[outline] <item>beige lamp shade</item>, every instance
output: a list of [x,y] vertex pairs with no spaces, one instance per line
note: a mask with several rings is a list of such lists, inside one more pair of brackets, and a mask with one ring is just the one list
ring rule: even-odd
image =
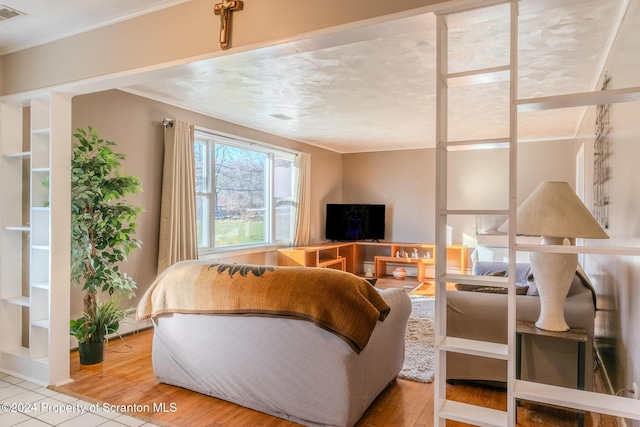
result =
[[541,183],[517,209],[517,216],[516,233],[524,235],[566,238],[592,238],[597,239],[608,238],[608,236],[587,208],[572,189],[567,182],[557,182],[547,181]]
[[[564,238],[609,238],[590,212],[571,188],[567,182],[554,182],[549,181],[541,183],[517,209],[516,234],[542,236],[542,245],[563,245]],[[564,316],[564,303],[578,264],[578,253],[533,252],[530,256],[530,263],[539,293],[541,310],[536,326],[540,329],[559,332],[570,330]],[[505,222],[498,230],[507,230],[508,226]]]

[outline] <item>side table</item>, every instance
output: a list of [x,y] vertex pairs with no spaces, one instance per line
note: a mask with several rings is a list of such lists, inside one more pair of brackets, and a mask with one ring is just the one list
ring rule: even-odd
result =
[[[588,335],[584,329],[575,328],[565,332],[557,332],[538,329],[533,322],[518,320],[516,324],[516,353],[515,357],[516,365],[516,379],[521,379],[521,371],[522,363],[521,359],[522,341],[522,335],[528,335],[541,336],[577,342],[577,389],[584,390],[585,386],[585,347],[588,340]],[[584,427],[584,412],[578,412],[578,421],[580,427]]]

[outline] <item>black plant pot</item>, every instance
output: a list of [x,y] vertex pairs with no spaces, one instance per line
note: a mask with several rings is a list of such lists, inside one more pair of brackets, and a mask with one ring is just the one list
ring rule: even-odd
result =
[[90,365],[100,363],[104,360],[104,346],[105,344],[103,340],[102,342],[96,342],[78,343],[78,347],[79,353],[80,364],[85,365]]

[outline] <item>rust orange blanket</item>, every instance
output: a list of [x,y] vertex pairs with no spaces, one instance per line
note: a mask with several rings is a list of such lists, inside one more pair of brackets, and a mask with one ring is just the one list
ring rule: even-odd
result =
[[160,274],[145,293],[137,306],[137,319],[145,319],[164,313],[197,313],[215,315],[246,315],[295,318],[309,321],[341,337],[359,354],[366,345],[377,322],[385,319],[391,309],[377,291],[367,281],[352,274],[330,269],[294,267],[280,267],[234,264],[220,264],[198,261],[183,261],[173,265]]

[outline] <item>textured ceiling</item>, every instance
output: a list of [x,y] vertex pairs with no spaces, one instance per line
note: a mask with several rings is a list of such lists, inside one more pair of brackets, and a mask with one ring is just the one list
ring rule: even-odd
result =
[[[239,124],[343,153],[431,147],[435,144],[435,118],[436,52],[435,15],[426,14],[260,49],[222,56],[173,70],[173,77],[121,89]],[[599,76],[625,0],[520,0],[519,5],[519,99],[594,90]],[[0,53],[34,45],[185,1],[181,0],[94,1],[78,0],[0,0],[4,4],[29,14],[0,23]],[[450,73],[508,64],[508,6],[502,6],[456,15],[448,18]],[[503,81],[450,89],[450,140],[463,140],[506,136],[507,82]],[[553,111],[519,114],[519,140],[572,138],[585,110],[573,108]]]
[[[294,54],[270,56],[268,47],[255,59],[230,64],[215,59],[193,64],[188,72],[178,77],[130,87],[129,91],[242,125],[345,153],[354,152],[431,147],[435,145],[435,97],[436,57],[435,15],[428,14],[380,24],[357,33],[356,41],[351,41],[353,34],[346,32],[337,45]],[[525,98],[591,91],[600,72],[600,65],[621,5],[621,0],[562,1],[540,0],[522,0],[520,4],[519,35],[519,98]],[[503,5],[482,11],[457,15],[448,20],[450,73],[509,64],[508,6]],[[450,89],[449,134],[451,141],[506,136],[508,129],[508,81],[454,88]],[[574,108],[548,112],[526,113],[519,116],[519,136],[520,140],[571,138],[582,116],[582,108]],[[296,44],[288,52],[301,51]]]

